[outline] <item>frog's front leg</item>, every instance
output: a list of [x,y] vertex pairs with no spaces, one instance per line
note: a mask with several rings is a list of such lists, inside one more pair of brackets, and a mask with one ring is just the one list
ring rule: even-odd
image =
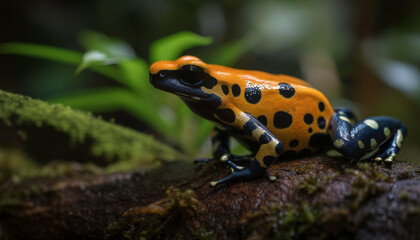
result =
[[331,119],[330,124],[331,131],[330,132],[335,149],[345,156],[363,160],[370,158],[378,162],[392,163],[393,160],[400,149],[404,138],[406,134],[406,127],[399,120],[389,117],[383,116],[371,117],[355,123],[354,115],[347,109],[337,109]]
[[220,159],[227,154],[230,154],[229,145],[229,136],[228,132],[217,127],[214,127],[211,133],[212,151],[212,152],[214,159]]
[[[212,151],[213,159],[218,159],[216,160],[221,160],[225,158],[230,154],[229,145],[229,135],[227,131],[223,130],[218,127],[214,127],[211,132],[210,137],[211,135]],[[212,159],[204,158],[199,158],[194,161],[195,163],[204,162],[208,162]]]
[[216,126],[212,130],[210,136],[211,136],[212,150],[212,154],[213,158],[212,159],[204,158],[200,158],[195,160],[194,162],[197,163],[205,162],[205,163],[210,161],[213,159],[219,160],[225,163],[228,159],[229,160],[233,162],[243,162],[247,161],[248,162],[252,160],[253,160],[253,156],[241,156],[233,155],[230,153],[229,140],[230,136],[227,130],[221,129],[222,128]]
[[[235,119],[231,126],[241,130],[247,136],[251,138],[260,145],[258,150],[251,163],[244,168],[236,166],[229,158],[226,162],[232,167],[233,171],[230,175],[220,180],[209,183],[214,187],[219,184],[231,181],[255,179],[260,177],[266,173],[266,169],[276,160],[283,150],[283,145],[269,130],[254,117],[241,111],[237,110],[235,112]],[[274,180],[276,177],[269,176],[270,180]]]

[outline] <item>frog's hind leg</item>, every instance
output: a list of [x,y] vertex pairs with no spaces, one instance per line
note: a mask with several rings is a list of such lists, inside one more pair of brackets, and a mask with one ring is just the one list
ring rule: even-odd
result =
[[385,161],[385,163],[392,163],[393,160],[399,151],[401,147],[407,132],[406,128],[403,124],[400,128],[398,128],[396,132],[392,134],[391,133],[389,129],[385,127],[384,132],[386,133],[383,133],[391,136],[387,142],[382,146],[380,148],[374,159],[374,160],[378,162]]
[[334,148],[339,152],[345,156],[363,160],[366,159],[374,159],[374,161],[391,163],[400,149],[404,138],[406,134],[406,127],[398,120],[390,117],[380,116],[368,118],[356,123],[354,116],[348,109],[336,109],[330,121],[330,135],[332,139]]

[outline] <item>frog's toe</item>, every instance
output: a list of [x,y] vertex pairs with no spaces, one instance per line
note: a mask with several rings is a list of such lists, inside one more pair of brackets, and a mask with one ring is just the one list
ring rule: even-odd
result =
[[382,152],[378,154],[373,158],[374,162],[378,163],[382,163],[383,162],[385,164],[392,164],[397,154],[393,149],[389,149],[387,150]]
[[230,156],[230,154],[225,154],[221,156],[220,159],[221,162],[225,162],[229,160]]
[[265,174],[268,178],[269,180],[273,182],[277,180],[277,177],[266,172]]
[[230,160],[227,160],[226,163],[232,168],[232,172],[240,171],[244,169],[244,167],[240,166],[238,166]]
[[232,162],[239,163],[248,163],[253,161],[255,156],[251,155],[242,156],[230,154],[225,154],[221,156],[220,159],[221,162],[227,162],[228,160]]
[[396,153],[386,153],[382,154],[379,155],[381,156],[377,156],[383,159],[384,164],[392,164],[396,156]]
[[383,158],[379,156],[377,156],[373,158],[373,160],[374,162],[379,164],[383,162]]
[[396,154],[394,153],[392,154],[386,158],[385,158],[384,162],[386,163],[384,164],[388,164],[392,163],[396,156]]

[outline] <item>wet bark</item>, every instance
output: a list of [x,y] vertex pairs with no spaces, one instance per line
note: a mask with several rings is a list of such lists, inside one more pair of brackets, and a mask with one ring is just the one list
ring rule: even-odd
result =
[[356,164],[343,159],[319,155],[311,157],[280,162],[270,167],[269,172],[278,178],[274,183],[265,178],[250,181],[225,184],[214,188],[209,185],[210,181],[226,176],[231,171],[225,164],[215,161],[195,166],[191,163],[170,163],[149,172],[128,172],[108,174],[86,175],[48,179],[22,180],[19,184],[8,180],[0,185],[1,239],[78,239],[82,238],[97,239],[301,239],[309,238],[336,239],[420,239],[418,224],[420,220],[420,167],[399,162],[392,167],[379,166],[369,163]]

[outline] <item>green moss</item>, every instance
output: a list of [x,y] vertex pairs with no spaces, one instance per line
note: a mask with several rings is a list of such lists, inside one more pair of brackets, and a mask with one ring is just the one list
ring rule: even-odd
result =
[[407,208],[407,213],[411,215],[415,215],[420,216],[420,207],[414,204],[410,204]]
[[0,182],[10,179],[15,183],[19,183],[22,179],[41,178],[52,178],[64,176],[73,176],[82,173],[99,173],[105,171],[91,163],[86,163],[82,164],[73,162],[58,161],[54,161],[47,164],[38,164],[33,161],[25,154],[21,150],[15,149],[0,149]]
[[4,197],[0,198],[0,216],[10,214],[13,210],[14,209],[19,206],[19,199],[17,198],[7,198]]
[[400,199],[403,200],[408,200],[409,199],[409,195],[407,191],[405,190],[404,190],[400,192]]
[[177,212],[184,216],[195,216],[197,212],[202,212],[205,208],[197,198],[193,190],[189,189],[183,190],[176,188],[171,187],[166,190],[167,197],[143,207],[139,207],[129,210],[127,214],[157,214],[161,216],[171,214]]
[[9,150],[4,149],[0,149],[0,182],[1,182],[7,179],[11,179],[15,182],[19,182],[21,178],[22,171],[26,171],[30,169],[35,169],[33,168],[37,166],[33,162],[29,160],[27,156],[20,150],[8,149]]
[[17,130],[17,134],[23,139],[31,139],[31,132],[27,132],[25,126],[29,126],[39,128],[52,128],[56,132],[64,134],[68,136],[70,140],[70,145],[87,145],[90,156],[103,158],[109,161],[115,161],[122,160],[130,162],[130,166],[123,166],[115,167],[116,169],[133,168],[133,164],[148,165],[153,165],[157,163],[156,159],[169,161],[184,158],[181,154],[170,147],[158,142],[151,137],[138,132],[100,119],[95,117],[90,113],[80,111],[58,104],[53,104],[0,90],[0,121]]
[[323,191],[329,180],[333,179],[339,175],[338,173],[333,173],[327,176],[321,177],[317,174],[311,175],[307,178],[298,183],[298,189],[305,192],[310,195],[313,195],[319,192]]
[[199,229],[194,230],[193,234],[192,232],[193,239],[200,240],[212,240],[217,239],[214,237],[214,233],[205,229],[201,228],[197,228]]
[[296,169],[296,174],[301,175],[299,174],[304,174],[310,172],[315,172],[318,170],[312,165],[314,164],[301,163],[301,165],[300,163]]
[[298,204],[285,204],[285,205],[276,203],[269,205],[262,209],[262,215],[264,218],[264,223],[263,238],[272,239],[325,239],[326,237],[322,231],[320,219],[321,219],[321,211],[305,202],[302,202]]
[[13,210],[19,206],[20,202],[20,194],[12,189],[2,193],[0,196],[0,216],[6,215],[10,214]]
[[140,235],[139,240],[146,240],[147,238],[148,232],[149,231],[145,230],[141,232]]
[[[128,238],[146,237],[146,239],[160,239],[161,236],[167,236],[168,227],[178,224],[179,217],[193,222],[188,222],[185,226],[194,239],[214,239],[213,233],[204,229],[196,227],[200,225],[196,221],[195,217],[198,212],[204,212],[204,207],[201,202],[197,199],[193,190],[189,189],[183,190],[171,187],[166,191],[167,197],[154,202],[146,206],[132,208],[125,212],[121,218],[108,226],[108,235],[110,239],[118,235]],[[141,228],[141,232],[136,232]],[[150,215],[146,218],[144,217]]]
[[352,183],[351,187],[352,205],[353,209],[357,209],[364,202],[369,198],[375,196],[383,190],[376,184],[381,181],[385,181],[389,178],[383,173],[378,170],[378,166],[372,164],[366,163],[359,163],[356,169],[351,168],[347,168],[343,171],[348,174],[351,174],[355,176],[355,178]]

